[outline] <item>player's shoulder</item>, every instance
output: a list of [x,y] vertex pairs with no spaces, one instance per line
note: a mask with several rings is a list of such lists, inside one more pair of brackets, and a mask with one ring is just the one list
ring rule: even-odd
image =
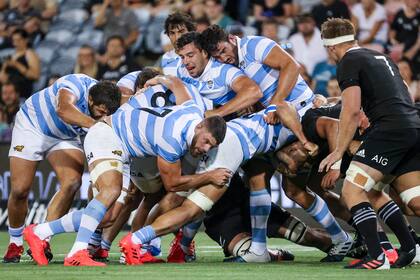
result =
[[162,65],[167,65],[165,64],[173,63],[175,61],[179,60],[180,58],[173,49],[163,54],[162,59]]

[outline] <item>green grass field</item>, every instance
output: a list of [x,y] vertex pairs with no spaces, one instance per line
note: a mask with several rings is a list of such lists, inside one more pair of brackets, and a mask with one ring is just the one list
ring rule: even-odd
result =
[[[112,248],[111,261],[106,268],[71,267],[73,268],[63,267],[63,258],[71,246],[75,236],[71,234],[65,234],[54,238],[52,242],[54,257],[53,263],[46,267],[37,267],[25,255],[21,264],[6,264],[0,263],[0,279],[4,280],[15,279],[26,279],[30,280],[39,279],[76,279],[80,280],[97,279],[127,280],[132,279],[144,280],[149,279],[211,279],[230,280],[239,279],[243,280],[248,279],[252,280],[289,279],[299,280],[304,279],[350,279],[354,280],[367,279],[420,279],[420,265],[401,270],[377,271],[362,271],[346,270],[341,267],[346,263],[326,264],[318,262],[325,254],[315,249],[295,245],[287,241],[275,239],[270,239],[270,247],[280,247],[291,250],[295,255],[295,261],[272,264],[240,264],[222,263],[223,255],[218,245],[201,233],[196,239],[198,260],[194,263],[188,264],[151,264],[133,267],[125,266],[118,263],[119,255],[116,241]],[[3,232],[0,235],[0,253],[5,251],[8,238],[7,233]],[[166,249],[172,237],[166,237],[163,241],[163,248]]]

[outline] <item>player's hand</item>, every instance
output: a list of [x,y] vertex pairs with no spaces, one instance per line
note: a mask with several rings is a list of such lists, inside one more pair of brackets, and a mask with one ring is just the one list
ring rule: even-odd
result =
[[323,172],[324,170],[328,172],[333,164],[342,159],[342,154],[336,150],[331,153],[323,160],[321,162],[319,166],[319,172]]
[[310,156],[313,157],[317,156],[319,151],[319,146],[314,143],[307,141],[309,142],[304,143],[303,146]]
[[264,114],[264,118],[265,122],[271,125],[276,125],[274,124],[280,123],[280,118],[277,114],[276,112],[277,106],[273,104],[271,104],[265,109]]
[[157,76],[153,77],[155,78],[149,79],[149,80],[145,82],[144,87],[145,88],[146,88],[156,85],[160,84],[159,79],[159,75]]
[[322,106],[327,104],[328,102],[327,98],[324,96],[319,94],[315,94],[315,98],[313,102],[313,108],[317,108],[322,107]]
[[222,187],[226,186],[229,182],[229,181],[233,174],[232,173],[230,170],[223,168],[219,168],[209,172],[210,180],[214,185]]
[[321,182],[321,187],[325,190],[330,190],[334,189],[335,185],[335,184],[340,177],[340,170],[330,169],[324,176]]

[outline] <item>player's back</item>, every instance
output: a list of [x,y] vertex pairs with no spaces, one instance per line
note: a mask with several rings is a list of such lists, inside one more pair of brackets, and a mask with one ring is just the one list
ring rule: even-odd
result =
[[71,74],[62,77],[49,87],[42,90],[34,94],[29,98],[25,102],[21,109],[27,119],[28,118],[32,125],[42,133],[48,136],[61,139],[70,139],[87,132],[79,127],[78,127],[67,124],[57,115],[58,94],[61,89],[65,89],[72,93],[76,98],[76,106],[83,114],[90,115],[88,103],[88,94],[91,87],[97,83],[95,79],[83,74]]
[[338,65],[337,73],[339,82],[342,89],[352,86],[360,86],[362,106],[372,125],[379,125],[384,128],[396,129],[401,128],[410,128],[420,127],[420,120],[418,117],[409,93],[396,65],[390,58],[379,52],[362,48],[353,48],[348,51]]
[[240,140],[244,153],[245,159],[248,159],[255,155],[277,150],[290,140],[290,138],[294,136],[291,131],[280,124],[274,125],[268,125],[264,119],[264,111],[256,113],[232,120],[227,123],[228,127],[233,130]]
[[141,72],[142,71],[132,71],[134,72],[130,72],[122,77],[122,78],[118,80],[117,85],[117,86],[122,87],[124,87],[130,89],[134,92],[135,90],[134,88],[135,82],[138,76]]
[[171,162],[175,161],[181,155],[186,151],[187,140],[192,137],[193,133],[190,128],[194,127],[204,118],[204,111],[192,101],[188,101],[181,105],[169,107],[154,108],[150,107],[140,107],[123,110],[119,109],[116,113],[112,115],[112,127],[121,140],[128,153],[133,157],[160,156]]

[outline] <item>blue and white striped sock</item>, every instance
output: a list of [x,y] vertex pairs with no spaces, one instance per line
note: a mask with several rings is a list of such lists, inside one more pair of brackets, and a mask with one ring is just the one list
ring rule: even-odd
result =
[[140,229],[132,234],[132,241],[136,244],[144,244],[149,242],[156,237],[156,234],[152,226],[149,225]]
[[101,245],[102,237],[102,229],[96,229],[92,235],[92,237],[90,239],[89,244],[95,247],[97,247]]
[[110,250],[112,243],[103,239],[102,238],[101,244],[101,248],[108,251]]
[[77,210],[71,212],[56,220],[50,222],[46,222],[38,225],[34,228],[34,232],[42,241],[54,235],[66,232],[77,232],[79,228],[83,211],[84,210]]
[[316,194],[314,194],[314,201],[311,206],[307,209],[304,210],[315,219],[319,223],[323,226],[326,231],[330,234],[333,244],[344,242],[349,239],[347,233],[343,230],[329,210],[327,205],[323,199]]
[[189,252],[189,247],[196,234],[200,227],[202,223],[202,219],[199,219],[184,226],[182,230],[183,236],[180,242],[181,247],[184,252],[184,253],[188,254]]
[[22,246],[23,244],[23,235],[24,225],[18,228],[13,228],[9,226],[8,228],[8,232],[10,237],[9,242],[9,244],[14,243],[18,246]]
[[69,257],[78,251],[85,249],[87,249],[89,240],[99,224],[102,220],[107,210],[107,209],[103,203],[96,199],[92,199],[84,210],[81,218],[80,227],[74,244],[68,255]]
[[271,199],[270,195],[266,189],[256,191],[250,191],[250,213],[251,217],[252,237],[252,241],[250,249],[253,252],[258,255],[262,255],[267,249],[266,241],[267,225],[268,218],[271,210]]

